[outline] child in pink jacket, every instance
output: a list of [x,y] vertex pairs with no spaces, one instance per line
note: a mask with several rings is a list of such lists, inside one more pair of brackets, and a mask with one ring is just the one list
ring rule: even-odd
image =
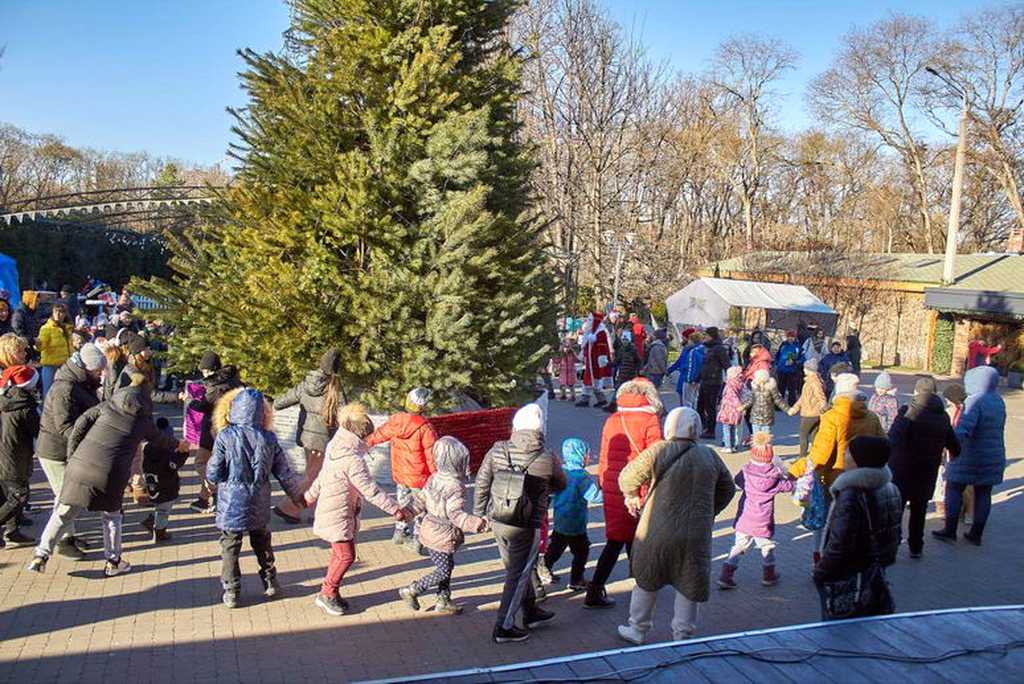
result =
[[400,520],[411,518],[408,512],[401,508],[395,498],[382,491],[370,474],[364,459],[367,449],[364,439],[373,432],[373,425],[367,414],[365,407],[360,404],[348,404],[339,413],[338,430],[327,446],[323,466],[317,477],[305,494],[307,505],[317,503],[313,529],[315,534],[331,544],[332,552],[320,592],[314,603],[329,615],[338,616],[345,615],[349,610],[349,603],[339,596],[339,588],[343,578],[355,559],[355,546],[359,525],[359,517],[364,499]]
[[437,468],[417,497],[417,507],[426,513],[419,527],[419,540],[427,550],[434,567],[433,571],[410,585],[399,590],[400,596],[412,610],[420,610],[418,597],[436,586],[437,593],[436,612],[449,615],[461,614],[462,608],[451,601],[450,582],[454,566],[454,554],[464,541],[464,533],[484,532],[489,527],[486,519],[468,513],[464,510],[465,496],[465,480],[468,473],[469,450],[455,437],[444,436],[434,444],[433,453]]

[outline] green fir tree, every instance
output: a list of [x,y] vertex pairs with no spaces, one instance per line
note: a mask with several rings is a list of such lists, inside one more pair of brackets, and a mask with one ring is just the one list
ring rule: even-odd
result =
[[553,286],[544,266],[540,226],[531,216],[527,183],[532,164],[528,147],[520,140],[515,108],[520,88],[520,60],[506,40],[506,25],[519,2],[502,0],[294,0],[288,50],[282,55],[241,52],[248,69],[241,75],[251,103],[236,114],[238,175],[212,217],[188,236],[170,236],[172,278],[135,283],[137,288],[168,306],[162,315],[177,328],[171,357],[188,368],[205,349],[214,349],[241,368],[246,381],[274,392],[298,379],[330,345],[342,349],[345,379],[375,406],[396,406],[413,386],[426,386],[443,395],[458,389],[495,405],[521,399],[550,348],[554,325]]

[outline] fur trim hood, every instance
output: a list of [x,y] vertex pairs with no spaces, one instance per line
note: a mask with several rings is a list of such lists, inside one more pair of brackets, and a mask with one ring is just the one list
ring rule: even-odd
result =
[[634,380],[622,384],[616,392],[616,401],[619,411],[662,413],[663,407],[658,391],[651,382],[644,380]]
[[752,388],[756,390],[772,391],[773,389],[777,388],[777,381],[766,371],[763,372],[760,370],[755,373],[751,383]]
[[837,494],[840,490],[854,488],[868,490],[874,490],[884,486],[892,481],[892,473],[887,465],[881,468],[859,467],[852,470],[845,471],[837,477],[831,488],[832,493]]
[[[213,431],[215,435],[232,423],[233,403],[246,388],[236,388],[226,393],[216,402],[213,412]],[[262,394],[249,389],[259,395],[263,401],[261,427],[267,430],[272,430],[274,416],[272,407]]]

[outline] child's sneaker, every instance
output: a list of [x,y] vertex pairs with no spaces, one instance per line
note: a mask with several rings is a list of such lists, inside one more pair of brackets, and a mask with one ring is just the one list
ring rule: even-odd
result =
[[47,562],[47,558],[43,556],[34,556],[25,568],[29,571],[39,573],[41,574],[45,572]]
[[436,612],[447,615],[456,615],[461,614],[463,610],[462,606],[452,601],[449,595],[440,594],[434,607]]
[[717,581],[719,588],[725,590],[737,588],[737,584],[734,579],[736,567],[727,563],[722,565],[720,576]]
[[279,582],[275,576],[264,581],[264,596],[267,598],[274,598],[280,594],[282,590]]
[[228,590],[223,593],[222,600],[223,604],[228,608],[233,609],[238,607],[239,603],[239,593],[236,591],[232,591]]
[[154,532],[155,528],[155,516],[151,513],[139,523],[141,526],[151,532]]
[[537,573],[540,580],[543,585],[550,585],[556,582],[550,570],[542,558],[538,558],[536,566]]
[[568,589],[573,592],[582,592],[587,591],[588,587],[586,582],[581,581],[579,582],[572,582],[568,585]]
[[405,543],[405,535],[400,529],[395,529],[391,541],[397,545],[401,545]]
[[775,566],[773,565],[766,566],[763,566],[763,570],[761,584],[764,586],[768,587],[776,585],[780,579],[780,575],[776,573]]
[[334,616],[343,616],[347,613],[348,605],[339,597],[327,597],[319,592],[315,601],[315,605],[320,608],[329,615]]
[[210,506],[210,502],[206,499],[198,498],[189,505],[190,509],[198,513],[205,513],[209,511]]
[[156,543],[160,543],[168,541],[172,539],[172,535],[168,530],[164,529],[157,529],[153,531],[153,541]]
[[105,576],[109,578],[130,572],[132,565],[122,558],[120,558],[115,561],[107,560],[104,570]]
[[404,601],[409,608],[414,611],[419,611],[421,607],[414,587],[410,585],[411,586],[399,588],[399,592],[400,598]]

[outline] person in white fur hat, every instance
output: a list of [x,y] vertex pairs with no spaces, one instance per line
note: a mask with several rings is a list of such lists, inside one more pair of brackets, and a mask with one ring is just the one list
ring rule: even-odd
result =
[[555,615],[538,607],[531,575],[540,546],[540,526],[547,515],[551,493],[565,489],[566,477],[558,459],[545,448],[545,416],[543,408],[532,402],[515,413],[510,440],[495,443],[484,457],[476,477],[474,511],[475,516],[489,519],[506,573],[492,637],[496,643],[520,642],[529,638],[531,630],[553,620]]
[[[671,625],[673,639],[679,640],[691,637],[697,627],[700,604],[709,600],[712,530],[715,518],[733,498],[736,488],[729,469],[713,449],[698,442],[702,429],[700,416],[690,407],[679,407],[670,411],[664,422],[665,439],[646,449],[623,469],[617,480],[629,510],[639,521],[630,559],[631,573],[637,583],[631,594],[628,624],[617,628],[620,638],[635,644],[643,644],[652,626],[657,591],[670,584],[675,590],[674,616]],[[641,490],[647,486],[646,497],[641,501]]]

